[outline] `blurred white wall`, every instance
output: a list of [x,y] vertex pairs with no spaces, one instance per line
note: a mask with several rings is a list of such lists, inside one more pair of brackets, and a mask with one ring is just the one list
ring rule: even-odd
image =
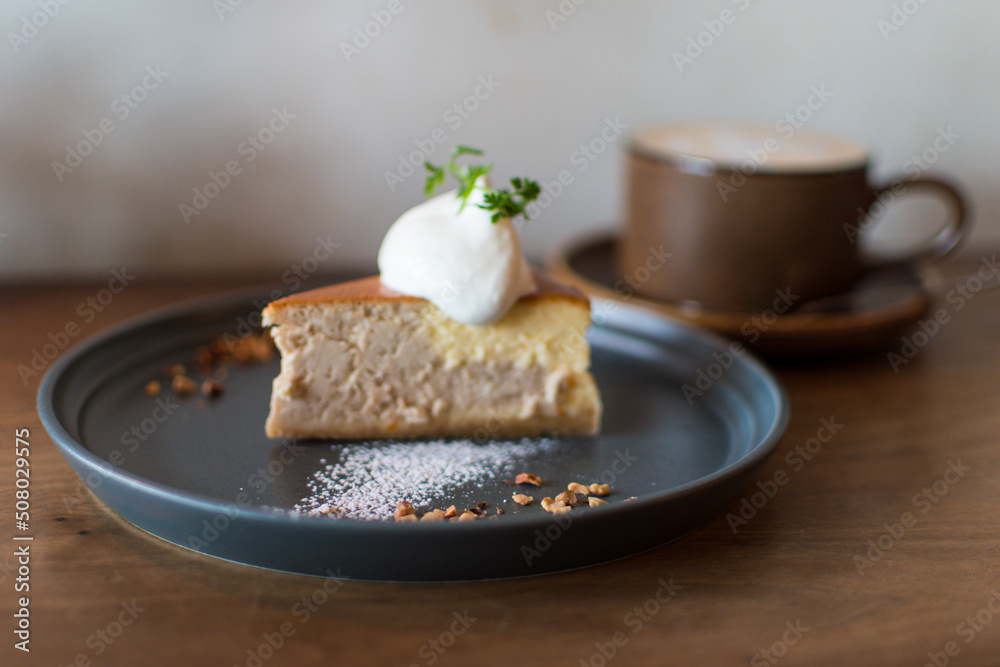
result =
[[[1000,199],[996,169],[1000,148],[1000,3],[983,0],[828,0],[824,2],[717,0],[702,3],[647,0],[476,0],[431,3],[403,0],[338,3],[248,1],[107,3],[90,0],[4,0],[0,16],[0,278],[106,273],[112,265],[149,275],[183,271],[281,271],[316,250],[318,237],[339,245],[330,263],[373,270],[375,253],[388,224],[422,197],[420,173],[390,188],[385,175],[433,135],[444,140],[430,159],[440,161],[457,141],[485,148],[500,178],[522,174],[549,181],[569,169],[574,180],[521,234],[532,257],[575,235],[613,226],[622,205],[621,138],[592,161],[576,153],[616,120],[630,128],[656,120],[707,116],[748,118],[773,123],[800,108],[815,87],[833,94],[809,114],[807,125],[857,135],[874,147],[878,175],[889,176],[931,145],[941,129],[960,135],[932,168],[962,182],[976,204],[971,251],[1000,243]],[[210,171],[224,184],[189,223],[181,210],[212,182]],[[903,223],[940,214],[922,200],[895,216]],[[271,141],[254,148],[249,136]]]

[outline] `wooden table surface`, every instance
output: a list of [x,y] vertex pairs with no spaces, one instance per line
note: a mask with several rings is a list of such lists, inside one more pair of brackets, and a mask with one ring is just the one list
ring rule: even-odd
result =
[[[777,368],[791,400],[792,417],[785,439],[757,477],[773,498],[748,490],[721,515],[675,543],[621,561],[566,573],[500,582],[408,585],[326,580],[270,572],[212,559],[165,543],[118,519],[89,494],[41,428],[35,405],[38,377],[23,379],[16,370],[70,322],[80,326],[76,341],[151,308],[207,293],[251,284],[247,281],[204,284],[136,280],[87,321],[79,305],[99,292],[101,285],[0,286],[0,505],[5,513],[0,560],[1,664],[6,665],[696,665],[998,665],[1000,655],[1000,290],[937,302],[951,317],[897,373],[884,355]],[[31,463],[30,655],[14,650],[18,568],[13,541],[15,430],[30,431]],[[946,266],[952,279],[979,266],[974,258]],[[743,525],[733,520],[742,510],[749,517]],[[314,606],[305,618],[303,598]]]

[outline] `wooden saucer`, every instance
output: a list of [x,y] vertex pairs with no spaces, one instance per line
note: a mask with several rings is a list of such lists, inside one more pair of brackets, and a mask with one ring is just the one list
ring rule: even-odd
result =
[[755,313],[729,312],[705,309],[694,303],[671,303],[633,294],[617,267],[617,235],[606,233],[602,236],[576,241],[552,252],[547,259],[547,268],[552,276],[577,288],[594,297],[622,302],[695,325],[744,342],[758,353],[769,358],[805,358],[873,352],[886,349],[896,342],[927,313],[934,294],[939,291],[940,276],[930,264],[913,264],[871,271],[860,279],[852,290],[845,294],[810,302],[796,303],[781,315],[773,310]]

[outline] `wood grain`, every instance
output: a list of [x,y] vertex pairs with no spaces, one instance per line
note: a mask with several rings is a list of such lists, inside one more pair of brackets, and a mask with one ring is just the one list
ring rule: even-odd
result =
[[[979,293],[960,309],[942,300],[951,317],[909,363],[894,372],[884,355],[778,368],[792,403],[792,419],[786,436],[757,479],[775,494],[763,504],[756,484],[742,498],[764,505],[734,533],[725,514],[674,543],[624,560],[573,572],[513,581],[432,585],[381,584],[317,579],[276,573],[214,560],[152,538],[104,509],[63,461],[40,425],[35,407],[36,377],[24,384],[16,369],[70,320],[81,324],[80,340],[137,313],[213,291],[251,284],[234,279],[209,290],[197,283],[135,283],[118,295],[91,323],[83,322],[75,308],[101,285],[6,286],[0,289],[3,323],[0,333],[0,506],[5,513],[0,567],[2,664],[101,665],[247,665],[253,652],[284,627],[288,636],[262,665],[413,665],[524,665],[599,665],[620,632],[611,665],[925,665],[931,652],[955,665],[1000,665],[1000,614],[984,610],[1000,586],[1000,291]],[[16,428],[30,428],[32,474],[31,655],[13,650],[13,435]],[[96,634],[127,614],[133,604],[135,620],[108,644]],[[886,537],[887,529],[909,512],[916,521],[897,538]],[[666,605],[654,600],[664,581],[680,587]],[[889,548],[867,561],[868,542],[880,540]],[[951,277],[977,268],[975,261],[948,266]],[[937,484],[958,462],[968,470]],[[728,516],[740,513],[740,498],[727,509]],[[302,598],[316,601],[306,619]],[[823,420],[842,426],[830,437]],[[430,642],[452,643],[441,655]],[[813,446],[809,461],[795,450]],[[957,656],[943,654],[949,641]],[[1000,613],[1000,592],[992,607]]]

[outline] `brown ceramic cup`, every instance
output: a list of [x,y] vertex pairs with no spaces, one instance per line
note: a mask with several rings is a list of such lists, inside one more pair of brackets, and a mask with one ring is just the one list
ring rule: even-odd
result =
[[[868,179],[869,156],[864,144],[831,134],[801,130],[784,136],[773,127],[728,123],[688,123],[647,128],[634,134],[629,145],[625,225],[619,244],[619,268],[640,295],[672,302],[695,302],[703,308],[753,313],[772,307],[778,294],[791,295],[796,307],[808,301],[844,293],[868,269],[888,263],[943,256],[955,246],[964,231],[966,218],[963,198],[951,184],[917,174],[891,180],[888,186],[873,186]],[[948,223],[935,237],[905,257],[882,259],[865,256],[858,242],[859,232],[871,225],[871,218],[889,203],[917,189],[929,190],[943,197],[951,208]]]

